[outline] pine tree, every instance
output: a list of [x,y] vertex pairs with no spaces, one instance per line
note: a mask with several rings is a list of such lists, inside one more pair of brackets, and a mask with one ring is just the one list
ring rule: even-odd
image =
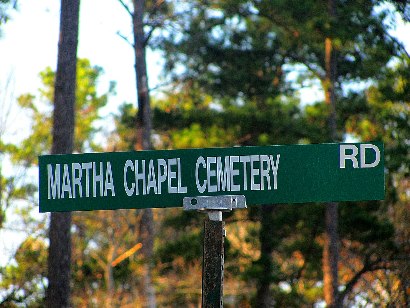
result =
[[[70,1],[62,0],[61,4],[60,27],[60,36],[57,69],[55,84],[54,99],[53,133],[52,154],[57,154],[72,153],[74,145],[74,116],[76,73],[79,14],[79,0]],[[52,213],[50,220],[49,239],[50,239],[48,263],[48,284],[46,299],[47,307],[70,307],[71,247],[71,213]]]

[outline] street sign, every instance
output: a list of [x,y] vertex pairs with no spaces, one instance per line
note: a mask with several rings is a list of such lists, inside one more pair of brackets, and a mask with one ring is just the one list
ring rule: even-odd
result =
[[165,207],[181,207],[184,197],[228,195],[244,195],[248,205],[286,203],[374,200],[384,199],[384,161],[383,144],[379,142],[369,143],[329,144],[218,148],[123,152],[56,155],[39,156],[39,190],[40,212]]

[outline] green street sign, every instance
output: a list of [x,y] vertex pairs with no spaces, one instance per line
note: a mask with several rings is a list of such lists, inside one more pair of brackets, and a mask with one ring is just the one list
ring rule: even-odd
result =
[[227,195],[244,195],[248,205],[285,203],[374,200],[384,199],[384,161],[383,144],[379,142],[369,143],[330,144],[271,146],[148,151],[101,153],[58,155],[45,155],[39,157],[39,190],[40,212],[167,207],[180,207],[184,197]]

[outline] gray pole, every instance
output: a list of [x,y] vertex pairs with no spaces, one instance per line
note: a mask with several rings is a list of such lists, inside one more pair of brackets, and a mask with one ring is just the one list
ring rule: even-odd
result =
[[222,211],[215,211],[220,213],[221,220],[213,220],[211,213],[215,212],[210,212],[209,219],[206,219],[204,225],[204,235],[203,258],[202,290],[202,307],[210,308],[223,307],[223,280],[224,258],[224,236],[225,232],[224,227],[224,223],[222,220]]
[[223,283],[224,261],[224,240],[225,234],[224,223],[222,219],[222,212],[231,210],[237,208],[246,208],[246,200],[244,195],[224,195],[222,196],[208,196],[186,197],[183,200],[184,210],[195,210],[207,213],[209,218],[205,220],[204,227],[203,258],[202,283],[202,307],[207,308],[223,308]]

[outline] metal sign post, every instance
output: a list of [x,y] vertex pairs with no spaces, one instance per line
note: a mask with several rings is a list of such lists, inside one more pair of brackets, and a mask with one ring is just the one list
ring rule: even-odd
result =
[[230,211],[235,208],[246,208],[246,200],[244,195],[224,195],[222,196],[211,196],[185,197],[183,200],[184,210],[195,210],[208,213],[208,219],[205,220],[204,227],[203,260],[202,287],[202,307],[210,307],[214,308],[219,307],[223,307],[223,282],[224,260],[224,240],[225,234],[224,223],[222,219],[222,212],[226,211]]

